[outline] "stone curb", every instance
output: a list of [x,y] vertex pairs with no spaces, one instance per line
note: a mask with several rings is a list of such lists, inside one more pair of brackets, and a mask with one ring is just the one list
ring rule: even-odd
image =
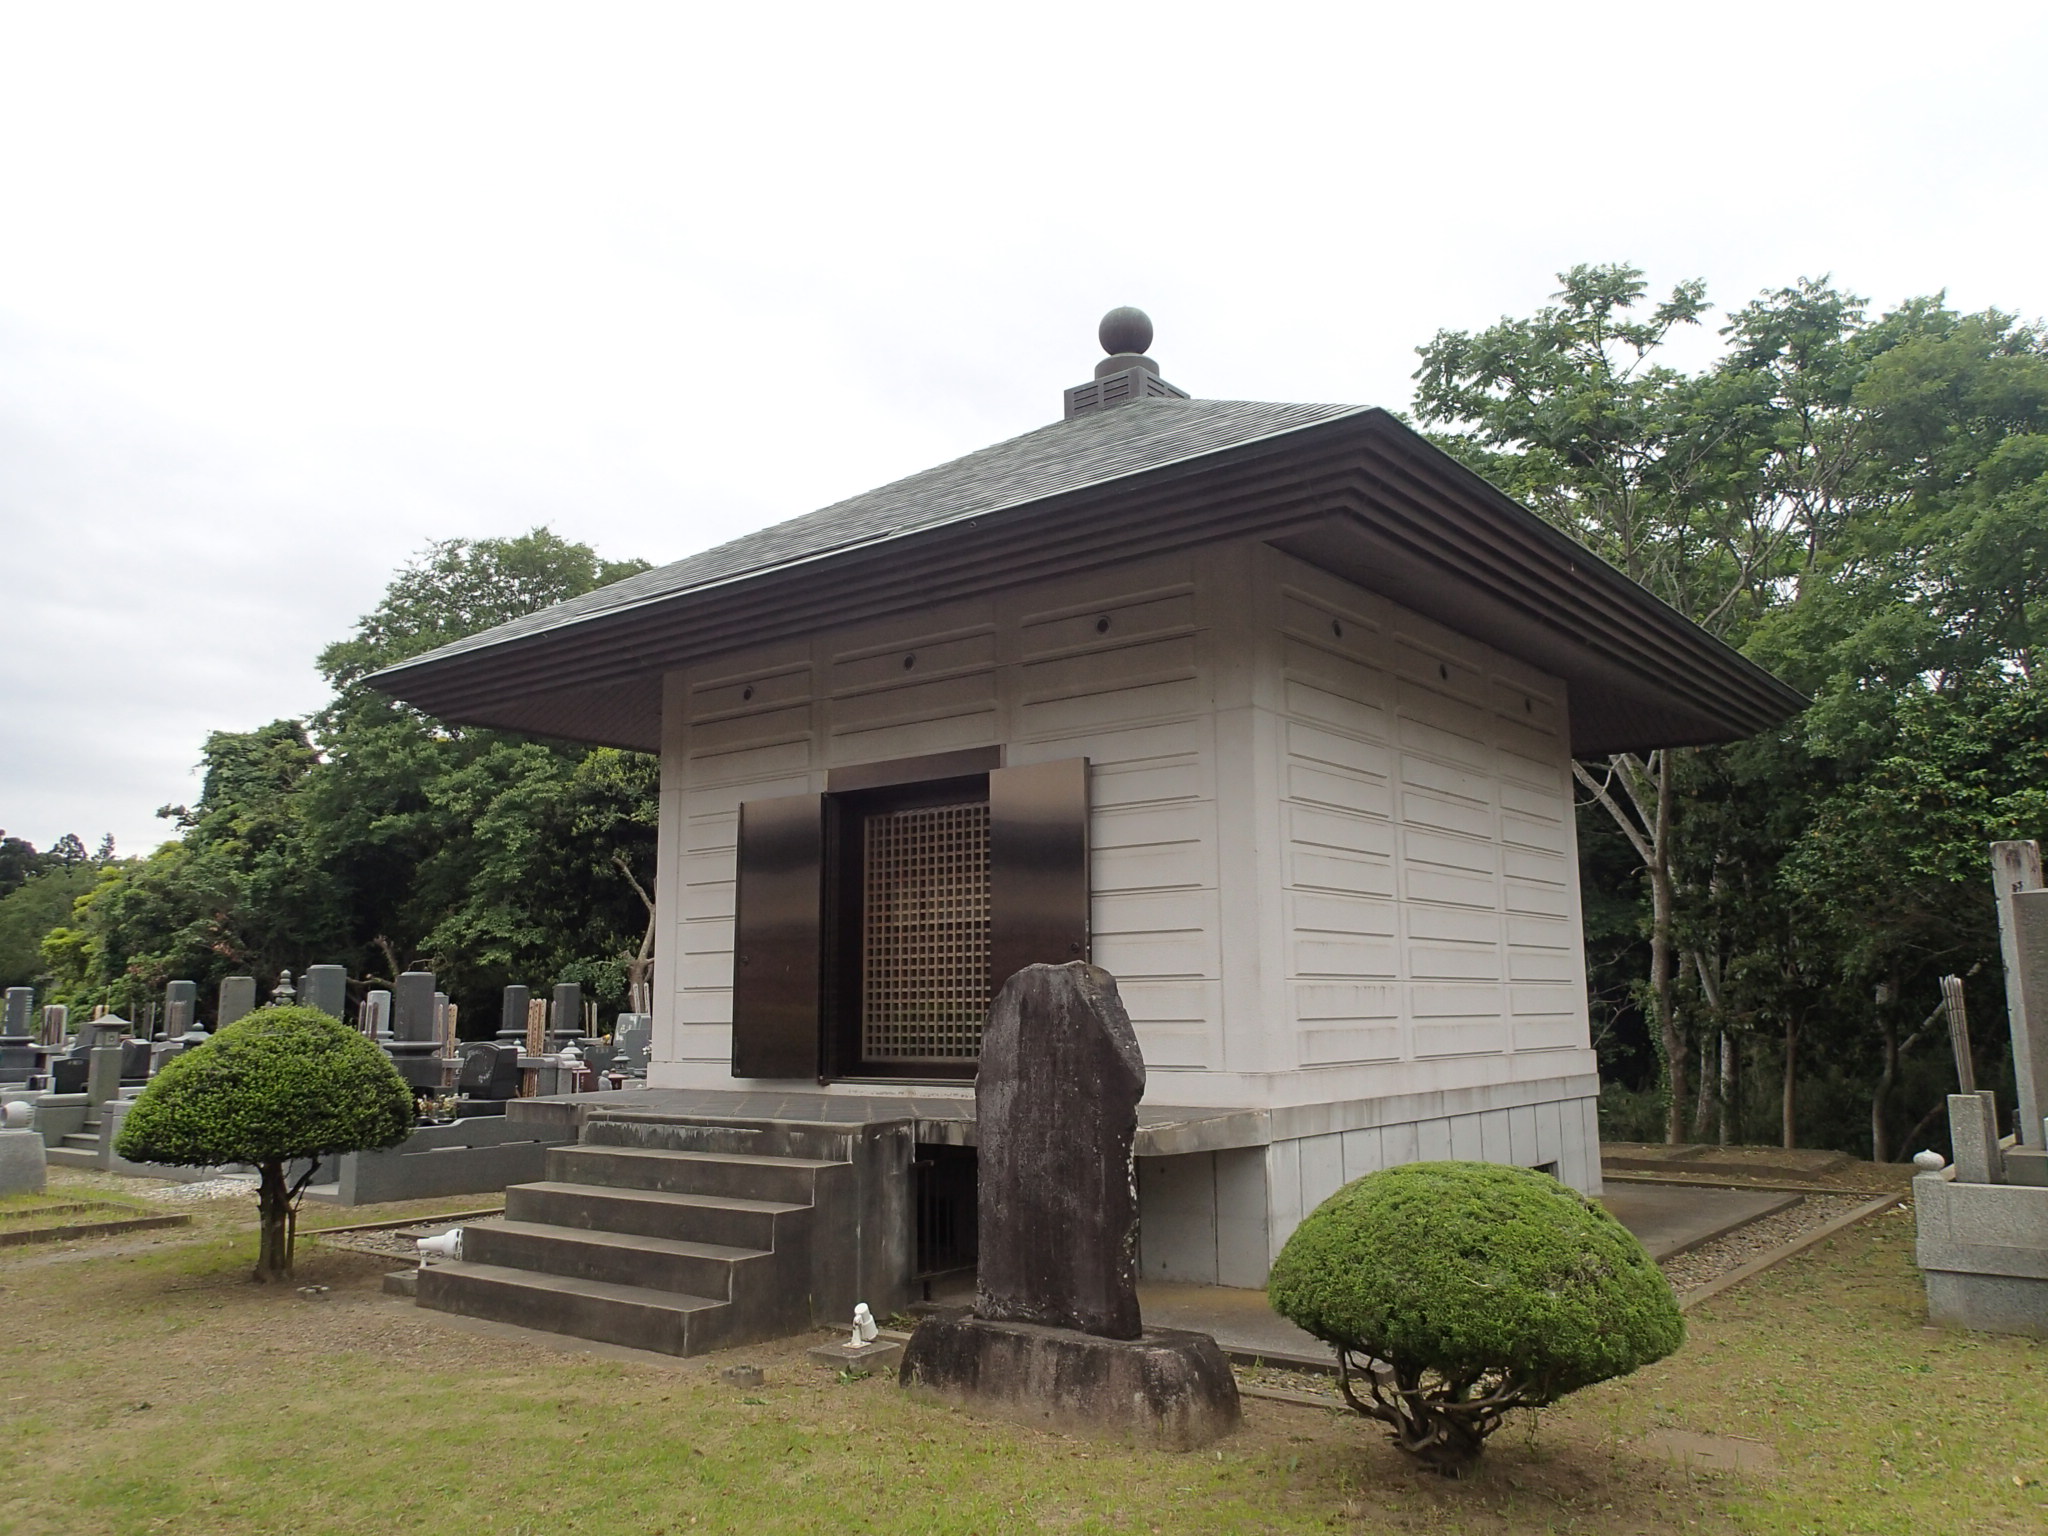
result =
[[[1882,1195],[1803,1234],[1777,1249],[1682,1293],[1679,1297],[1680,1310],[1685,1311],[1869,1217],[1905,1203],[1910,1197],[1908,1193]],[[1829,1191],[1837,1194],[1857,1192]]]
[[320,1227],[300,1227],[297,1235],[309,1236],[390,1230],[409,1227],[430,1225],[442,1222],[459,1222],[503,1215],[505,1207],[501,1204],[490,1208],[402,1218],[372,1222]]
[[[1603,1172],[1603,1182],[1693,1187],[1747,1191],[1875,1197],[1887,1192],[1827,1185],[1756,1181],[1735,1181],[1698,1175],[1688,1176]],[[1909,1190],[1894,1191],[1896,1198],[1905,1199],[1911,1194]]]
[[132,1218],[12,1231],[0,1231],[0,1247],[21,1246],[190,1225],[191,1215],[184,1213],[165,1215],[145,1215]]

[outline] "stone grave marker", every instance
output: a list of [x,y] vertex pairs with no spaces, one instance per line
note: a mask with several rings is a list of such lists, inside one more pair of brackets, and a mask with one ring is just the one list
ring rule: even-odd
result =
[[198,987],[196,982],[188,980],[173,980],[166,985],[163,1037],[174,1040],[182,1036],[193,1028],[197,1020]]
[[299,1005],[317,1009],[337,1019],[343,1019],[346,1013],[347,973],[345,966],[329,964],[311,966],[301,975],[298,998]]
[[1143,1329],[1136,1291],[1137,1212],[1133,1150],[1145,1074],[1138,1043],[1110,972],[1081,961],[1024,967],[1005,983],[989,1014],[976,1083],[980,1252],[974,1310],[939,1314],[921,1321],[906,1349],[899,1378],[904,1387],[1027,1422],[1135,1438],[1174,1450],[1204,1445],[1234,1429],[1240,1417],[1236,1382],[1214,1338],[1200,1333]]
[[524,1047],[526,1038],[526,1025],[531,999],[531,989],[523,985],[513,984],[505,987],[502,994],[500,1023],[496,1038],[501,1042]]
[[34,991],[28,987],[9,987],[5,993],[4,1014],[0,1014],[0,1082],[25,1083],[40,1067],[41,1059],[32,1030]]
[[416,1090],[438,1092],[441,1085],[438,1032],[436,978],[431,971],[409,971],[398,976],[393,993],[393,1038],[384,1044],[401,1076]]
[[571,982],[556,985],[553,990],[549,1026],[549,1041],[556,1051],[584,1034],[582,998],[580,984]]
[[257,1005],[257,983],[254,977],[237,975],[224,978],[219,987],[215,1027],[216,1031],[254,1011]]

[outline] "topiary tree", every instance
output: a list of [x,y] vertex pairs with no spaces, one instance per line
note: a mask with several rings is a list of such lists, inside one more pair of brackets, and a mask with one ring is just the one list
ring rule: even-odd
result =
[[[349,1151],[387,1148],[405,1139],[415,1125],[413,1093],[381,1050],[361,1034],[321,1011],[305,1007],[270,1007],[255,1012],[222,1029],[205,1043],[168,1061],[133,1104],[116,1139],[116,1152],[134,1161],[179,1165],[251,1164],[259,1171],[260,1248],[254,1279],[267,1282],[291,1276],[297,1206],[320,1158]],[[304,1158],[309,1165],[296,1180],[287,1181],[286,1165]]]
[[1482,1163],[1443,1162],[1408,1164],[1358,1179],[1331,1196],[1299,1225],[1273,1266],[1267,1294],[1274,1310],[1337,1349],[1340,1389],[1353,1411],[1388,1425],[1396,1445],[1436,1471],[1455,1477],[1475,1461],[1509,1409],[1545,1406],[1582,1387],[1631,1372],[1672,1353],[1683,1341],[1683,1324],[1669,1283],[1628,1229],[1570,1188],[1534,1170]]

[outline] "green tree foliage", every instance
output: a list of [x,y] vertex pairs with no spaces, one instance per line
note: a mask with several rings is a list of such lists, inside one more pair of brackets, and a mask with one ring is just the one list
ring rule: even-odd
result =
[[66,1000],[136,1009],[174,977],[200,981],[205,995],[226,974],[270,975],[316,962],[342,963],[361,981],[383,983],[413,965],[433,968],[472,1020],[495,1023],[492,993],[507,982],[581,981],[598,998],[625,1002],[627,975],[650,930],[636,883],[652,875],[657,767],[650,756],[447,726],[362,685],[365,675],[450,641],[646,568],[640,562],[603,562],[589,549],[538,529],[515,539],[438,541],[396,574],[381,603],[318,661],[335,694],[317,717],[208,738],[199,802],[162,811],[181,830],[178,839],[91,890],[70,923],[43,941],[45,960]]
[[[179,1166],[254,1165],[259,1173],[260,1249],[254,1278],[266,1282],[291,1275],[297,1205],[321,1157],[394,1146],[410,1134],[415,1119],[412,1093],[383,1052],[365,1036],[316,1009],[272,1006],[255,1012],[221,1030],[204,1044],[172,1059],[144,1089],[123,1121],[115,1149],[130,1160]],[[288,1164],[307,1160],[297,1179],[288,1179]]]
[[115,861],[112,836],[104,837],[96,854],[88,856],[81,838],[66,833],[48,850],[40,853],[30,841],[0,833],[0,987],[31,986],[50,980],[51,968],[41,949],[46,936],[69,922],[76,901],[95,886],[103,869]]
[[1273,1266],[1267,1293],[1274,1310],[1338,1351],[1341,1392],[1353,1411],[1387,1425],[1397,1446],[1435,1470],[1455,1476],[1481,1455],[1485,1441],[1512,1408],[1545,1406],[1582,1387],[1634,1371],[1677,1350],[1684,1328],[1669,1283],[1627,1229],[1575,1191],[1542,1173],[1492,1163],[1412,1163],[1364,1177],[1340,1189],[1300,1223]]
[[[1900,1150],[1886,1107],[1915,1069],[1901,1062],[1947,971],[1982,974],[1980,1017],[1997,1012],[1985,843],[1997,837],[2042,835],[2036,663],[2048,600],[2048,355],[2039,331],[2001,313],[1959,314],[1937,297],[1912,300],[1881,316],[1821,278],[1764,294],[1727,317],[1720,357],[1689,375],[1658,362],[1667,339],[1708,312],[1702,287],[1689,282],[1653,303],[1639,271],[1617,265],[1566,272],[1554,306],[1475,334],[1445,332],[1421,350],[1416,412],[1452,451],[1814,698],[1813,708],[1782,732],[1725,748],[1624,755],[1576,769],[1596,821],[1580,820],[1592,892],[1595,998],[1634,997],[1660,1066],[1667,1138],[1736,1135],[1747,1098],[1753,1126],[1766,1097],[1744,1089],[1744,1062],[1775,1051],[1780,1080],[1773,1107],[1788,1145],[1799,1135],[1798,1066],[1816,1059],[1833,1100],[1868,1096],[1869,1140],[1836,1110],[1810,1129],[1821,1139],[1887,1157]],[[1931,1064],[1911,1088],[1917,1103],[1939,1102]],[[1617,899],[1637,908],[1634,925],[1614,921]],[[1639,875],[1616,869],[1620,846]]]

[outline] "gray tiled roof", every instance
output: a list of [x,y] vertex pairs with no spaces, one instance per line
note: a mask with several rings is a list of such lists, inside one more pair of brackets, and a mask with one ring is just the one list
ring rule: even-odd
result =
[[1367,407],[1205,400],[1148,399],[1064,420],[821,509],[451,643],[386,671],[385,676],[770,570],[1158,468],[1361,412]]

